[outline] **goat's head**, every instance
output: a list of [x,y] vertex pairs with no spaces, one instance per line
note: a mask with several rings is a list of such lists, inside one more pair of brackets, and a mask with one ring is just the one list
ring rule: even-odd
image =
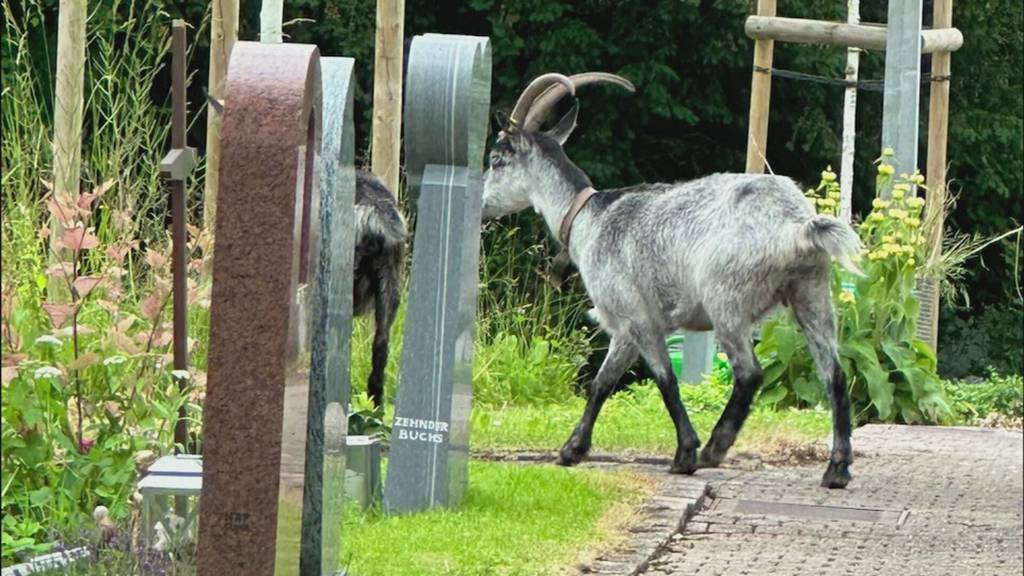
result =
[[484,181],[483,218],[493,218],[519,211],[530,205],[529,193],[536,185],[537,177],[543,177],[544,168],[564,158],[561,148],[575,129],[579,103],[575,100],[572,107],[551,129],[540,131],[541,125],[558,102],[567,95],[575,98],[575,92],[578,87],[597,82],[610,82],[634,92],[634,87],[628,80],[612,74],[590,71],[568,77],[553,73],[545,74],[533,80],[521,94],[509,118],[506,128],[499,133],[489,155],[489,165]]

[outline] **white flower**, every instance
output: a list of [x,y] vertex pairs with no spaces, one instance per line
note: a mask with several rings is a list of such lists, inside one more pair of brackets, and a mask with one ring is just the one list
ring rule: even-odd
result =
[[35,341],[35,344],[40,345],[46,344],[51,345],[58,347],[62,346],[62,341],[58,338],[52,335],[47,334],[38,337]]
[[61,372],[58,368],[51,366],[43,366],[36,369],[34,373],[35,379],[58,378],[57,377],[61,376]]
[[186,381],[191,379],[191,375],[188,370],[172,370],[171,373],[172,377],[176,380],[184,380]]
[[117,365],[125,363],[128,359],[122,355],[115,355],[107,358],[103,360],[103,365],[108,366]]

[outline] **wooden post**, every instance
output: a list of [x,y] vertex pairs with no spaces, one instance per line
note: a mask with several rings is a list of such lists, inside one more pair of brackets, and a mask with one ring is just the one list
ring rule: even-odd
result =
[[372,170],[396,196],[399,192],[402,108],[402,84],[404,39],[404,0],[377,0],[377,11],[374,74],[374,89],[372,135]]
[[[845,88],[842,142],[842,153],[840,173],[840,217],[845,221],[850,222],[852,215],[852,192],[854,168],[856,124],[857,86],[851,85]],[[859,60],[860,48],[850,47],[847,51],[847,62],[845,72],[845,79],[850,82],[857,82],[859,75]],[[849,0],[847,23],[851,25],[858,25],[860,20],[859,0]]]
[[[948,115],[950,88],[951,52],[938,52],[932,55],[931,68],[931,82],[929,100],[928,145],[926,173],[928,190],[925,211],[936,216],[935,224],[927,241],[931,250],[930,259],[934,260],[941,257],[944,212],[946,199],[946,178],[948,123]],[[952,0],[934,0],[933,29],[952,28]],[[934,350],[937,346],[939,295],[939,290],[933,290],[928,301],[922,303],[922,310],[929,309],[931,318],[930,343]]]
[[[86,0],[60,0],[58,19],[57,61],[54,112],[53,157],[53,191],[55,196],[69,198],[77,201],[80,189],[81,161],[81,140],[84,94],[85,47],[87,9]],[[62,224],[55,218],[51,218],[50,229],[51,252],[59,261],[68,260],[63,255],[66,251],[59,248],[59,240],[62,236]],[[66,282],[48,282],[48,291],[51,301],[70,302],[71,294]]]
[[[229,55],[237,37],[239,6],[239,0],[213,0],[211,30],[210,60],[207,91],[211,98],[222,101],[224,97],[224,87]],[[211,233],[215,222],[217,192],[219,181],[221,116],[211,104],[207,105],[207,130],[204,205],[204,229]],[[209,279],[209,270],[205,269],[204,278]]]
[[[905,0],[889,2],[886,51],[883,112],[882,148],[892,148],[895,153],[894,163],[897,173],[911,174],[917,169],[918,151],[918,135],[920,78],[922,0]],[[885,190],[882,195],[888,197],[890,190]]]
[[279,43],[283,41],[283,32],[282,28],[283,16],[283,6],[284,0],[263,0],[260,15],[261,28],[260,37],[260,41],[264,43]]
[[[771,79],[771,71],[773,59],[773,39],[756,39],[755,44],[753,63],[746,163],[746,173],[763,173],[767,151],[767,139],[770,103]],[[776,0],[758,0],[757,16],[776,16]]]

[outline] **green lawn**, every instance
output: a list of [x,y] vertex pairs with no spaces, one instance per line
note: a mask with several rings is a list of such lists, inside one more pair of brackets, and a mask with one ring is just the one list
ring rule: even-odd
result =
[[[471,445],[474,451],[528,450],[557,450],[568,437],[582,414],[585,399],[574,397],[563,404],[540,406],[473,407]],[[674,429],[655,386],[638,386],[628,392],[616,394],[607,401],[595,427],[593,442],[593,451],[661,455],[673,455],[676,446]],[[831,417],[829,412],[816,410],[776,411],[766,408],[754,408],[739,437],[735,450],[769,454],[782,448],[811,443],[828,437],[831,431]],[[682,391],[689,415],[702,441],[706,441],[722,410],[724,402],[706,398],[707,390],[698,387],[682,386]]]
[[616,538],[617,529],[654,487],[652,481],[628,472],[606,472],[584,469],[570,469],[549,465],[522,465],[474,461],[470,463],[470,480],[466,500],[457,508],[396,517],[350,512],[345,523],[343,556],[350,576],[470,575],[475,576],[557,574]]

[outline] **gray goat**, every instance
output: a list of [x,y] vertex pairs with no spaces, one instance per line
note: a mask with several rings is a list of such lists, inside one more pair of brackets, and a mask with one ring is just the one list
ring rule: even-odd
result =
[[[849,224],[816,213],[789,178],[767,175],[717,174],[686,183],[641,185],[615,190],[595,192],[587,175],[568,159],[562,147],[574,129],[579,102],[551,129],[543,132],[538,129],[552,106],[587,83],[612,82],[633,91],[629,81],[607,73],[586,73],[570,77],[548,73],[536,79],[524,90],[490,153],[484,188],[484,218],[493,218],[532,206],[567,250],[594,306],[593,315],[610,337],[609,352],[594,381],[582,418],[561,450],[558,461],[565,466],[577,463],[589,452],[594,423],[615,382],[639,356],[649,365],[676,429],[677,447],[670,472],[691,474],[699,467],[715,467],[722,461],[746,419],[763,374],[751,344],[756,323],[780,303],[791,308],[805,335],[833,407],[833,448],[821,486],[840,489],[849,483],[852,458],[850,408],[846,382],[837,353],[837,335],[829,287],[832,256],[851,271],[862,244]],[[699,439],[682,404],[665,343],[666,335],[681,329],[701,331],[713,330],[733,369],[735,383],[729,402],[698,457]]]
[[374,309],[375,331],[372,349],[372,368],[367,387],[368,393],[376,407],[382,406],[384,376],[389,350],[390,330],[400,303],[401,276],[407,232],[405,222],[394,197],[385,184],[371,173],[359,170],[356,174],[355,209],[355,250],[353,276],[353,311],[355,315],[363,315]]

